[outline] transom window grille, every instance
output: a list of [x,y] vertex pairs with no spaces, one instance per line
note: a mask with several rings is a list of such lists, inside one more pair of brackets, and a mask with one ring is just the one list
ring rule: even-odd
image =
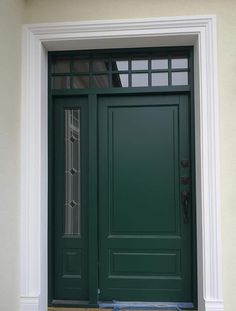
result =
[[164,54],[158,53],[138,54],[136,53],[132,56],[123,54],[111,55],[91,53],[92,54],[72,55],[59,55],[52,57],[52,66],[51,70],[52,80],[52,89],[77,89],[96,88],[139,87],[172,86],[184,86],[189,85],[189,73],[190,69],[189,62],[189,57],[187,53]]

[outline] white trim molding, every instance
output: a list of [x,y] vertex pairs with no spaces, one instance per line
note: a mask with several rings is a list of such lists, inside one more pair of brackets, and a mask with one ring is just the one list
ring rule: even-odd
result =
[[219,188],[218,103],[216,49],[216,16],[188,16],[182,17],[118,20],[43,24],[24,25],[22,41],[22,104],[21,149],[21,282],[21,311],[47,311],[47,159],[47,51],[62,50],[137,47],[172,46],[194,45],[195,85],[195,99],[196,167],[197,219],[197,259],[198,281],[198,311],[223,311],[222,274],[220,194]]

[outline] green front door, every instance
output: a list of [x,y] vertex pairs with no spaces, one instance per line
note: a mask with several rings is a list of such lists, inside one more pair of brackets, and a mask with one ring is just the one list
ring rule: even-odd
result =
[[185,161],[189,159],[189,126],[188,95],[172,96],[138,95],[140,96],[116,96],[100,97],[98,101],[99,114],[99,273],[100,299],[106,301],[115,300],[130,301],[192,301],[191,231],[189,198],[185,197],[189,195],[190,189],[188,178],[190,173],[189,168]]
[[191,88],[192,74],[192,59],[191,48],[175,49],[170,49],[98,52],[68,52],[52,55],[49,63],[51,70],[49,77],[51,92],[49,98],[49,292],[49,304],[53,306],[97,306],[99,302],[126,301],[185,302],[196,304],[196,266],[194,180],[194,156],[193,121],[194,117]]

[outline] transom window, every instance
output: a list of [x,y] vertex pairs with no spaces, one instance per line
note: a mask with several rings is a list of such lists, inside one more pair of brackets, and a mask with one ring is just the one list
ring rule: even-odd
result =
[[94,52],[90,52],[81,54],[80,52],[71,54],[62,53],[61,55],[52,56],[51,65],[51,69],[52,89],[75,89],[98,88],[116,88],[139,87],[152,87],[175,86],[184,86],[189,85],[189,73],[190,69],[188,52],[183,51],[172,53],[163,53],[158,51],[156,52],[128,54],[129,53],[103,54]]

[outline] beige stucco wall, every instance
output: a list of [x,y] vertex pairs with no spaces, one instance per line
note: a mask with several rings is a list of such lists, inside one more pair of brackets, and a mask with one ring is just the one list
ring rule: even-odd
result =
[[227,311],[236,310],[235,300],[236,292],[236,204],[235,200],[236,182],[236,0],[126,0],[37,0],[28,0],[25,16],[25,22],[29,23],[40,22],[72,21],[79,20],[106,19],[115,19],[183,15],[217,14],[218,56],[219,82],[220,118],[220,140],[221,174],[222,214],[223,250],[223,266],[225,309]]
[[19,161],[20,136],[20,77],[21,55],[20,51],[21,37],[21,28],[24,4],[22,0],[0,0],[0,99],[0,311],[7,311],[18,310],[19,302],[19,219],[20,212],[19,207],[19,189],[20,185],[19,178],[20,159]]
[[220,141],[222,214],[223,250],[223,260],[225,311],[235,310],[236,278],[236,207],[235,199],[236,183],[236,58],[236,0],[230,0],[84,0],[0,0],[0,37],[1,41],[0,50],[0,92],[1,96],[0,105],[0,196],[1,200],[0,211],[0,243],[1,247],[0,264],[0,311],[7,311],[18,310],[19,284],[19,241],[20,203],[19,199],[20,181],[19,163],[20,131],[20,27],[22,22],[26,23],[89,20],[169,16],[177,15],[216,14],[217,18],[218,54],[220,114]]

